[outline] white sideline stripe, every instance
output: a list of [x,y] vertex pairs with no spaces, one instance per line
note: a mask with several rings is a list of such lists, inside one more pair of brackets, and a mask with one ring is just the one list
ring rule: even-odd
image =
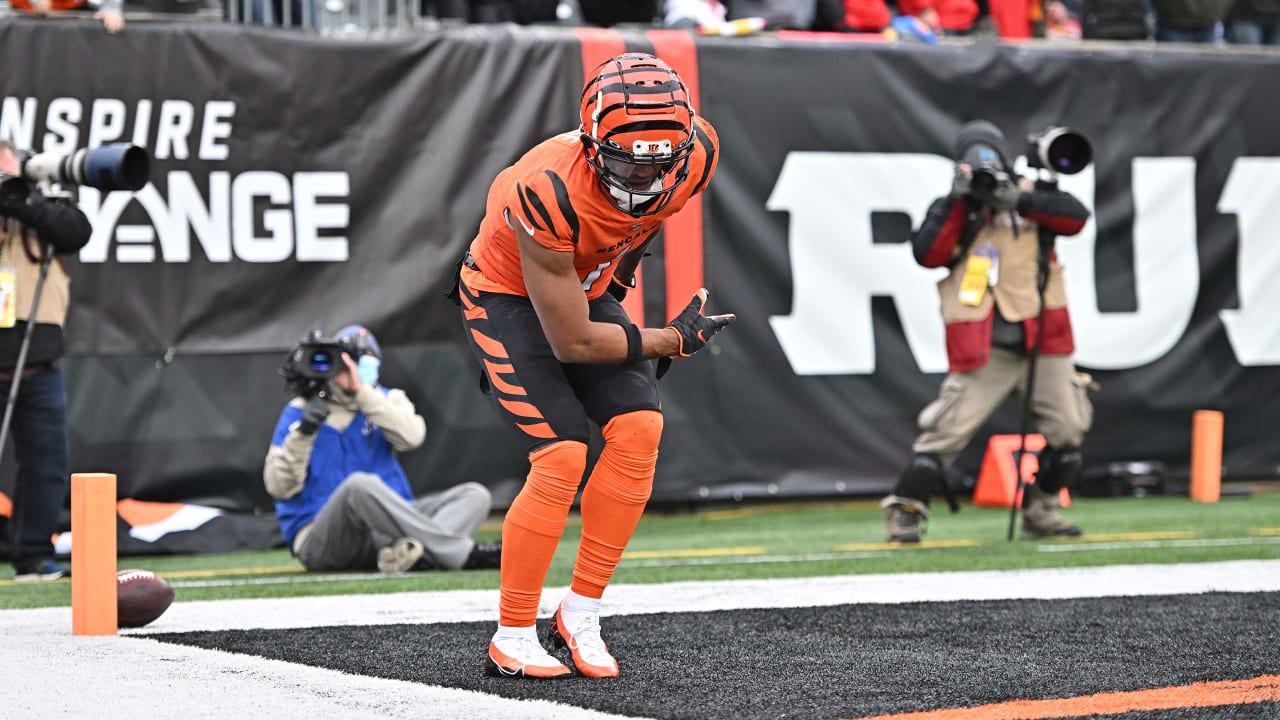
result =
[[[0,611],[0,666],[6,669],[6,687],[22,689],[5,695],[3,710],[6,720],[44,720],[55,718],[169,717],[180,707],[183,720],[218,720],[231,717],[390,719],[599,720],[622,717],[548,702],[511,700],[474,692],[348,674],[266,659],[126,637],[77,637],[70,635],[71,615],[69,607]],[[603,614],[823,606],[862,603],[1159,595],[1210,592],[1280,592],[1280,559],[1228,562],[1005,571],[959,572],[676,583],[610,586]],[[178,602],[149,628],[124,632],[137,636],[148,632],[472,621],[496,622],[497,590],[472,590],[278,599]],[[543,594],[542,614],[549,614],[565,590],[553,587]]]
[[1188,539],[1176,539],[1141,541],[1127,541],[1053,544],[1043,545],[1036,549],[1041,552],[1066,552],[1171,547],[1183,548],[1194,547],[1219,547],[1280,544],[1280,537],[1260,537],[1254,538]]
[[[648,568],[772,564],[837,560],[882,558],[911,550],[906,548],[879,550],[839,551],[818,553],[726,556],[629,560],[624,561],[628,568]],[[1038,552],[1052,553],[1170,547],[1214,547],[1268,545],[1280,544],[1280,536],[1255,538],[1198,539],[1176,539],[1102,542],[1076,541],[1042,544],[1036,548]],[[175,580],[170,583],[177,589],[189,587],[194,588],[302,584],[396,579],[398,577],[377,573],[349,573],[333,574],[299,573],[286,576],[231,578],[207,580]]]

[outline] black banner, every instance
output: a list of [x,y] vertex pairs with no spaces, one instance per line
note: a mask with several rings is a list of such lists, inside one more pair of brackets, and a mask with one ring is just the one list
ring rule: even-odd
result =
[[[715,312],[737,312],[739,322],[662,381],[666,425],[654,499],[664,501],[885,491],[908,457],[916,413],[933,397],[946,366],[933,272],[915,266],[905,240],[932,198],[948,188],[950,143],[960,123],[982,117],[1003,127],[1016,154],[1026,133],[1067,124],[1091,136],[1097,161],[1087,172],[1060,180],[1096,212],[1083,234],[1057,243],[1067,269],[1080,365],[1099,379],[1095,426],[1084,447],[1090,468],[1127,460],[1161,460],[1177,473],[1188,465],[1191,412],[1208,407],[1226,412],[1225,463],[1231,474],[1271,474],[1280,463],[1266,399],[1280,386],[1280,331],[1268,315],[1280,302],[1280,245],[1270,240],[1267,211],[1280,190],[1280,140],[1270,127],[1280,114],[1280,61],[1271,56],[982,45],[924,46],[706,38],[695,44],[700,110],[719,129],[723,157],[703,204],[704,280]],[[310,329],[366,323],[383,342],[385,382],[405,388],[430,425],[427,446],[403,459],[419,491],[473,479],[489,484],[503,504],[517,491],[527,467],[515,439],[480,392],[456,308],[443,299],[457,260],[475,233],[491,178],[541,138],[575,127],[584,60],[577,36],[558,29],[474,26],[393,39],[336,39],[244,26],[139,24],[113,37],[91,22],[21,20],[0,23],[0,62],[18,71],[0,76],[0,135],[45,152],[120,141],[145,145],[153,156],[152,184],[136,195],[80,190],[95,236],[75,262],[68,370],[74,471],[117,472],[122,496],[246,509],[271,507],[261,485],[261,465],[284,395],[276,370],[285,351]],[[671,316],[662,290],[664,247],[646,263],[646,321]],[[1017,430],[1017,411],[1010,403],[983,432]],[[959,464],[972,472],[984,439],[980,434]],[[626,47],[664,48],[643,35],[623,35]]]

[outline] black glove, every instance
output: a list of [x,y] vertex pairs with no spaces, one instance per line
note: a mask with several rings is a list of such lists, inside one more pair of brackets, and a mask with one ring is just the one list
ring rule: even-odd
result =
[[679,337],[680,347],[676,355],[680,357],[689,357],[704,347],[713,335],[736,320],[736,315],[728,314],[709,316],[702,315],[702,309],[709,292],[704,287],[696,293],[689,304],[667,327],[675,331]]
[[629,290],[636,288],[636,280],[634,274],[628,283],[623,281],[615,275],[611,279],[607,292],[612,295],[620,302],[624,300]]
[[1004,176],[1000,180],[992,192],[989,202],[992,209],[1001,212],[1015,210],[1021,194],[1016,178]]
[[326,401],[319,396],[308,399],[298,425],[299,432],[305,435],[313,435],[325,422],[329,414],[329,409]]
[[955,168],[951,193],[957,196],[966,196],[970,194],[972,187],[972,174],[970,169],[966,166],[958,164]]

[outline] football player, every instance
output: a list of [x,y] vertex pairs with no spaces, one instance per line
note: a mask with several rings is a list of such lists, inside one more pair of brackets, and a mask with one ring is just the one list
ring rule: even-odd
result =
[[645,249],[664,221],[706,188],[715,170],[719,140],[712,126],[695,112],[681,78],[659,58],[639,53],[612,57],[589,74],[581,98],[581,127],[541,142],[497,176],[489,192],[485,216],[461,268],[458,287],[466,332],[500,412],[525,441],[531,468],[504,521],[499,626],[487,651],[486,670],[493,675],[547,678],[573,673],[549,653],[536,636],[535,623],[542,587],[586,467],[590,422],[600,426],[605,445],[581,495],[582,535],[571,584],[550,625],[550,642],[568,648],[577,671],[591,677],[617,676],[620,668],[599,634],[600,600],[649,498],[663,426],[654,359],[689,357],[735,319],[734,315],[703,316],[708,291],[700,289],[686,308],[664,328],[638,328],[619,304]]

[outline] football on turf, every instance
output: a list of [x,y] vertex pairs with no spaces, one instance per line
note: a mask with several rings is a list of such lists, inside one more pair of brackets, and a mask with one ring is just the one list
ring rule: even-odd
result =
[[165,612],[174,598],[174,591],[171,585],[162,578],[149,571],[136,569],[120,570],[117,575],[118,597],[118,625],[123,628],[142,627],[155,620]]

